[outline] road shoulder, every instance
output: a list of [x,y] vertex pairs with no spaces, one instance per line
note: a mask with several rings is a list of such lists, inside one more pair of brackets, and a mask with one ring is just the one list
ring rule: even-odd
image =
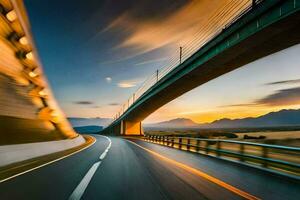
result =
[[0,168],[0,183],[28,172],[52,163],[67,157],[79,152],[89,147],[94,144],[96,139],[95,138],[91,136],[85,135],[84,137],[86,141],[85,143],[76,147],[66,150],[54,153],[44,156],[42,156],[27,160],[20,162],[14,163]]

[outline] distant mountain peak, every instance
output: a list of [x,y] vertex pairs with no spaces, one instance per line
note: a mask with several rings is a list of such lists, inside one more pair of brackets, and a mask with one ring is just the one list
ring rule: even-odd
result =
[[145,127],[162,128],[197,128],[195,127],[204,128],[239,128],[264,127],[287,126],[300,126],[300,109],[285,109],[275,112],[271,112],[267,114],[257,117],[250,117],[239,119],[233,119],[225,118],[213,121],[212,123],[198,124],[190,119],[186,118],[180,118],[172,119],[168,121],[164,121],[159,123],[145,125]]
[[85,118],[73,117],[69,117],[67,118],[73,127],[90,126],[106,126],[113,120],[109,118],[103,118],[99,117],[93,118]]
[[192,120],[187,118],[175,118],[177,119],[173,119],[166,121],[161,122],[154,124],[149,124],[144,126],[151,127],[155,127],[168,128],[172,128],[189,127],[196,127],[200,125],[196,123]]
[[261,116],[254,118],[255,117],[250,117],[239,119],[223,119],[217,120],[211,123],[203,124],[202,127],[207,128],[239,128],[246,127],[244,128],[259,127],[265,127],[286,126],[296,126],[300,125],[300,109],[285,109],[275,112],[271,112]]
[[174,118],[176,119],[172,119],[164,122],[170,122],[174,121],[183,122],[191,122],[196,123],[194,121],[188,118]]

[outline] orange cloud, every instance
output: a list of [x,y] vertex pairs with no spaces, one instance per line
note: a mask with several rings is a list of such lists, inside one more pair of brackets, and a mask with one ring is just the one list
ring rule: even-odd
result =
[[[229,21],[230,17],[226,17],[228,14],[234,16],[238,14],[238,10],[246,5],[251,1],[245,0],[200,0],[194,0],[189,3],[164,19],[157,20],[157,19],[143,21],[134,17],[128,12],[120,16],[109,25],[105,30],[105,31],[116,28],[130,32],[129,36],[118,46],[119,48],[134,47],[138,50],[139,53],[144,53],[168,45],[175,47],[183,46],[198,36],[207,40],[206,36],[212,34],[222,27]],[[202,43],[200,38],[193,43],[197,46],[197,42]],[[223,16],[221,11],[226,10]]]
[[124,88],[131,88],[137,86],[141,81],[136,79],[134,80],[126,80],[120,81],[117,85],[119,86],[117,87]]
[[121,88],[129,88],[134,87],[137,85],[135,83],[125,82],[121,82],[117,84],[119,85],[118,86]]

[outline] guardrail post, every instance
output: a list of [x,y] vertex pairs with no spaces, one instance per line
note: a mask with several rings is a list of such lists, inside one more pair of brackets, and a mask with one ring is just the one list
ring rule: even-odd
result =
[[190,149],[190,138],[188,138],[187,141],[187,146],[186,144],[187,148],[188,152]]
[[179,149],[181,149],[182,145],[182,138],[179,138],[179,143],[178,141],[179,145]]
[[169,136],[166,137],[167,146],[169,146]]
[[240,152],[241,156],[240,157],[240,161],[242,161],[243,163],[244,159],[244,155],[243,157],[244,153],[244,145],[242,142],[240,145]]
[[221,142],[219,141],[217,141],[217,150],[216,154],[218,157],[222,154],[220,152],[221,146]]
[[174,137],[172,137],[171,142],[171,146],[174,147]]
[[[261,147],[263,148],[262,151],[262,157],[266,159],[268,158],[268,148],[266,147]],[[266,160],[264,160],[263,165],[264,167],[268,167],[268,161]]]
[[197,139],[196,146],[196,152],[199,152],[200,148],[200,140]]
[[206,141],[205,147],[205,151],[207,155],[209,152],[209,148],[208,150],[209,145],[209,141]]

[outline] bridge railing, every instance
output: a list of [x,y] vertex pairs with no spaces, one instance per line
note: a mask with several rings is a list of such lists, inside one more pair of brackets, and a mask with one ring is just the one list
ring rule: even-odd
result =
[[194,152],[222,158],[232,160],[239,162],[246,163],[246,164],[279,172],[283,174],[288,174],[294,176],[300,176],[300,148],[296,147],[292,147],[276,145],[264,144],[249,142],[238,141],[218,139],[207,139],[187,137],[162,136],[158,135],[146,135],[144,139],[149,142],[152,142],[171,147]]
[[118,119],[121,116],[125,113],[128,108],[142,96],[148,90],[163,78],[171,71],[180,65],[194,54],[201,48],[228,27],[249,11],[256,5],[264,0],[231,0],[226,3],[215,10],[208,18],[196,32],[192,39],[179,47],[170,53],[170,57],[162,62],[157,66],[157,69],[140,87],[121,107],[118,113],[114,116],[114,120]]

